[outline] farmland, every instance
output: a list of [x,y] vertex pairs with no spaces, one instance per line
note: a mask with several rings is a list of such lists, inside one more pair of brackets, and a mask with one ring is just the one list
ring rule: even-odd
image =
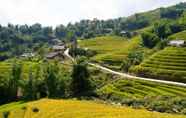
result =
[[175,86],[162,84],[151,82],[147,82],[139,80],[134,80],[120,79],[122,80],[118,80],[111,82],[111,83],[104,86],[98,90],[98,93],[100,97],[104,100],[108,100],[118,102],[122,104],[123,105],[130,106],[136,108],[146,108],[146,109],[160,112],[175,113],[180,113],[185,114],[185,106],[186,98],[185,100],[186,94],[186,88],[182,87]]
[[[3,110],[10,110],[9,114],[9,118],[30,118],[32,115],[32,118],[51,118],[51,117],[55,118],[59,118],[63,117],[64,118],[75,118],[73,117],[80,118],[95,118],[99,117],[104,118],[102,117],[113,118],[122,118],[125,116],[128,118],[137,118],[135,117],[142,118],[183,118],[186,116],[178,115],[174,115],[163,113],[151,112],[141,109],[143,110],[138,110],[127,107],[123,107],[111,105],[103,104],[99,102],[88,101],[82,100],[83,101],[73,100],[57,100],[47,99],[42,99],[42,100],[21,104],[17,104],[15,103],[11,105],[1,106],[0,109],[1,113],[6,112]],[[2,118],[2,113],[0,117],[1,118]]]
[[186,81],[186,60],[185,62],[186,56],[186,51],[185,53],[186,48],[172,47],[168,47],[163,50],[156,53],[148,59],[146,59],[143,63],[136,67],[130,70],[133,71],[135,73],[140,74],[138,75],[149,77],[153,77],[158,79],[162,79],[174,81],[183,82],[185,83]]
[[93,50],[97,52],[97,55],[92,58],[93,61],[103,62],[107,63],[111,62],[114,63],[119,63],[123,61],[123,60],[129,52],[130,51],[138,47],[140,42],[139,37],[136,37],[132,39],[127,39],[122,37],[112,36],[107,36],[103,37],[98,37],[94,39],[92,39],[81,41],[79,43],[80,47],[87,48]]
[[[18,63],[22,62],[21,63],[22,67],[22,72],[23,70],[22,74],[23,78],[28,78],[28,74],[30,69],[34,70],[34,67],[35,69],[38,65],[38,62],[26,61],[19,61]],[[10,74],[12,70],[13,62],[9,62],[7,61],[5,62],[0,62],[0,76],[3,77],[10,75]]]
[[112,93],[117,96],[119,97],[126,98],[143,98],[147,97],[162,96],[171,96],[175,97],[178,96],[182,97],[186,97],[186,88],[182,87],[178,87],[169,85],[160,84],[158,83],[148,82],[136,80],[122,79],[124,80],[120,80],[114,81],[114,82],[107,85],[100,89],[99,92],[101,92],[101,94],[106,94],[102,96],[108,95]]
[[186,30],[183,31],[175,34],[174,34],[170,36],[169,37],[170,40],[178,39],[181,40],[179,39],[183,40],[186,40]]

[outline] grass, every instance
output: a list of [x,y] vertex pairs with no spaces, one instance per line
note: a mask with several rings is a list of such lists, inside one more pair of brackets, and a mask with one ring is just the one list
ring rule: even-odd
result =
[[[182,118],[186,117],[182,115],[173,115],[164,113],[150,112],[143,109],[140,110],[134,109],[127,107],[123,107],[105,104],[103,104],[99,102],[90,101],[66,100],[58,100],[46,99],[42,99],[42,100],[26,103],[24,109],[22,107],[11,110],[8,118],[31,118],[29,117],[36,118],[85,118],[121,118],[125,117],[130,118]],[[33,108],[38,110],[38,112],[33,112]],[[1,116],[0,114],[0,118],[4,118]]]
[[149,58],[144,61],[143,63],[138,66],[131,69],[131,72],[147,77],[155,78],[159,79],[163,79],[168,80],[182,82],[186,83],[186,60],[185,62],[186,56],[186,48],[178,47],[168,47],[163,50],[156,53]]
[[173,40],[177,39],[186,40],[186,30],[183,31],[178,33],[176,33],[168,37],[169,40]]
[[97,55],[91,58],[94,61],[106,63],[119,63],[119,65],[128,54],[129,52],[130,51],[137,48],[138,47],[140,42],[140,38],[138,37],[136,37],[132,39],[126,39],[122,37],[114,36],[106,36],[104,37],[98,37],[93,39],[85,40],[79,42],[80,47],[87,48],[93,50],[97,52]]

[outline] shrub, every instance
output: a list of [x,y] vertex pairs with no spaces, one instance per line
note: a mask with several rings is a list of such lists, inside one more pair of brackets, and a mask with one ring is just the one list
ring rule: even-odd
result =
[[9,111],[5,111],[4,113],[3,111],[3,116],[4,118],[8,118],[10,114],[10,112]]
[[70,52],[70,54],[74,56],[81,56],[92,57],[97,54],[96,51],[91,50],[87,49],[80,48],[72,49],[71,47]]
[[141,38],[142,36],[143,45],[149,48],[153,48],[160,40],[159,39],[155,34],[148,32],[144,32],[143,34],[142,32]]
[[31,109],[33,110],[32,111],[36,113],[39,112],[39,109],[35,107]]

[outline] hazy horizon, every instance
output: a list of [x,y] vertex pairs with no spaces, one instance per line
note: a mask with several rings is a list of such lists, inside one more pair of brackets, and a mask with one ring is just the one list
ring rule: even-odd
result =
[[104,20],[116,18],[121,17],[126,17],[136,13],[142,12],[155,9],[161,7],[165,7],[180,3],[181,2],[186,2],[186,0],[124,0],[126,1],[120,0],[75,0],[77,1],[69,0],[68,1],[62,0],[9,0],[5,0],[7,1],[2,1],[0,5],[0,24],[5,25],[9,23],[16,24],[26,24],[31,25],[35,23],[40,23],[45,26],[51,26],[55,27],[56,25],[63,24],[65,25],[71,22],[72,23],[77,22],[84,19],[88,19],[92,20],[94,18],[101,19],[99,20]]

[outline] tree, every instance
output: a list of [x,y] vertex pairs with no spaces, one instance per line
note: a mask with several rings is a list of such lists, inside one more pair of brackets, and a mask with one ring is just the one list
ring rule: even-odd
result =
[[123,61],[121,67],[121,68],[124,72],[128,72],[129,69],[131,65],[130,61],[127,59]]
[[57,95],[56,96],[58,84],[58,73],[59,69],[57,64],[49,64],[48,62],[46,69],[45,81],[47,89],[48,95],[48,97],[56,97]]
[[19,81],[21,80],[22,67],[21,64],[19,64],[16,62],[15,61],[12,67],[12,75],[9,81],[9,96],[10,94],[9,99],[11,101],[17,99],[17,94],[19,85]]
[[143,32],[141,36],[142,38],[143,45],[149,48],[153,48],[160,40],[159,39],[155,34],[148,32],[144,32],[144,34]]
[[184,10],[173,8],[161,8],[160,10],[160,14],[161,18],[167,18],[174,19],[178,18],[182,15]]
[[59,39],[64,38],[65,38],[67,34],[65,26],[61,25],[60,25],[56,27],[55,32],[56,37],[61,38]]
[[138,65],[142,62],[143,58],[143,52],[141,51],[132,51],[128,54],[128,58],[129,62],[133,65]]
[[128,72],[130,67],[132,66],[139,65],[143,60],[144,56],[142,51],[138,51],[134,50],[136,51],[131,51],[128,55],[126,59],[122,62],[121,69],[126,72]]
[[5,77],[0,76],[0,105],[5,103],[9,101],[9,95],[10,97],[9,92],[9,76],[5,76]]
[[87,68],[87,64],[84,57],[82,57],[78,59],[76,64],[73,65],[72,78],[72,82],[71,84],[73,96],[79,96],[87,94],[92,90],[91,84],[89,78],[89,72]]
[[30,67],[29,74],[29,79],[27,83],[24,91],[25,95],[25,98],[31,100],[35,100],[37,97],[36,84],[35,86],[36,82],[35,84],[35,78],[33,77],[33,73],[31,68]]
[[155,23],[154,27],[154,31],[156,34],[160,39],[164,39],[168,37],[171,33],[171,31],[170,27],[168,23],[170,21],[164,20],[160,21],[162,22]]

